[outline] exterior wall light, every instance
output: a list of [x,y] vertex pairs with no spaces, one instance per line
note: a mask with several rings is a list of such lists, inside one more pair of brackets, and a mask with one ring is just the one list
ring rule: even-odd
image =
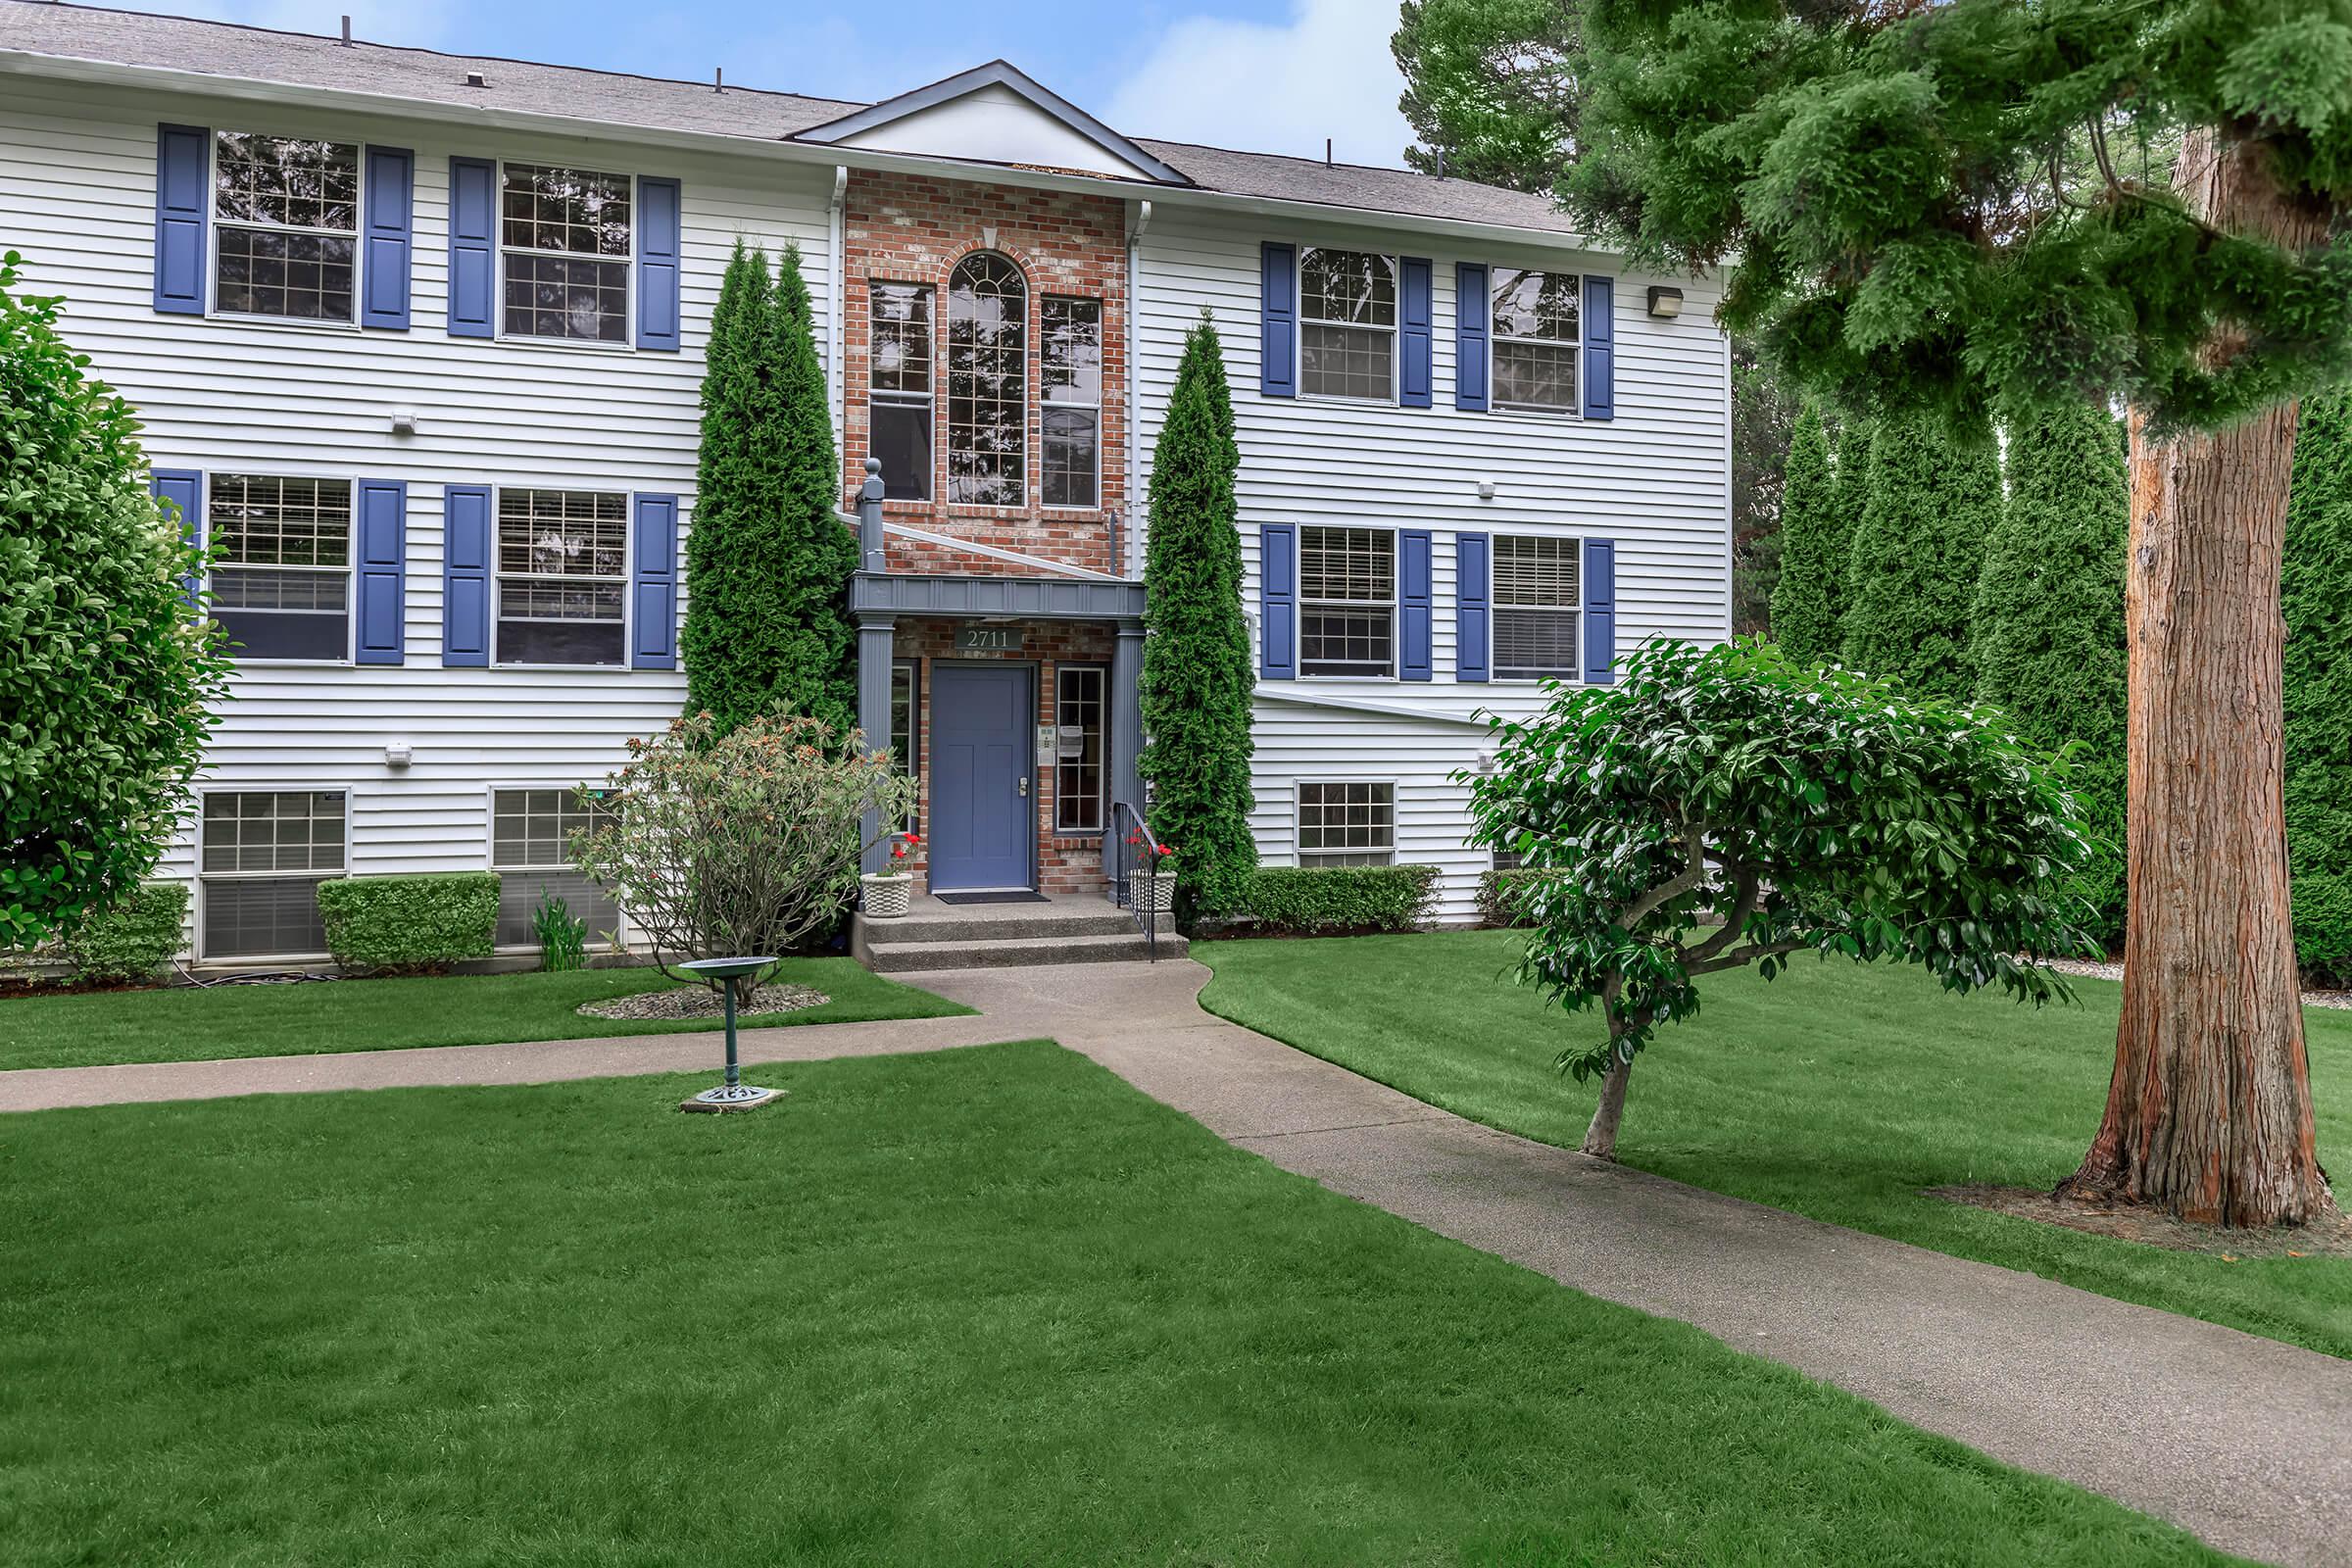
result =
[[1491,479],[1482,479],[1477,482],[1476,490],[1478,497],[1483,501],[1490,501],[1494,499],[1496,493],[1495,483]]
[[417,416],[412,411],[401,410],[393,413],[390,419],[391,432],[397,436],[415,436],[418,427]]
[[1661,319],[1674,319],[1681,314],[1684,295],[1680,288],[1669,286],[1650,286],[1647,290],[1647,313],[1651,318]]
[[398,770],[409,767],[413,759],[412,747],[407,740],[396,740],[386,744],[384,748],[384,760],[387,767]]

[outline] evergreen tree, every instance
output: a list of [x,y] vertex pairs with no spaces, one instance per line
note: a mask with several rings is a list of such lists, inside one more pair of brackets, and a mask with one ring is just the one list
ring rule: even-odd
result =
[[1874,676],[1898,678],[1917,694],[1965,702],[1975,686],[1969,659],[1970,615],[1986,544],[2000,516],[2001,492],[1995,448],[1988,428],[1954,433],[1936,416],[1906,415],[1884,421],[1874,440],[1868,498],[1851,549],[1849,608],[1843,623],[1843,661]]
[[788,248],[773,275],[763,250],[746,250],[739,239],[712,315],[703,393],[702,436],[696,502],[687,547],[689,607],[680,643],[688,678],[688,710],[712,712],[722,733],[752,717],[784,710],[847,730],[856,723],[855,644],[847,613],[847,587],[857,564],[856,538],[835,514],[840,483],[823,373],[817,360],[797,248]]
[[1877,423],[1869,419],[1848,419],[1840,428],[1836,448],[1836,487],[1835,500],[1840,539],[1845,542],[1835,596],[1840,622],[1850,606],[1852,586],[1850,567],[1851,539],[1859,530],[1861,518],[1867,507]]
[[1788,451],[1781,506],[1780,576],[1771,600],[1771,636],[1791,659],[1808,664],[1837,656],[1841,643],[1840,617],[1849,544],[1846,519],[1838,513],[1838,488],[1831,468],[1829,438],[1818,410],[1808,402],[1800,414]]
[[2094,910],[2085,927],[2111,944],[2122,936],[2125,903],[2127,684],[2123,583],[2130,502],[2125,459],[2107,411],[2087,403],[2044,415],[2012,434],[2008,449],[2009,495],[2005,512],[1988,548],[1974,607],[1972,654],[1979,701],[2004,709],[2027,740],[2048,753],[2078,741],[2069,786],[2084,808],[2094,850],[2077,888]]
[[1572,141],[1582,97],[1577,73],[1580,27],[1574,0],[1403,0],[1391,50],[1407,86],[1398,103],[1419,143],[1404,150],[1406,164],[1418,171],[1531,191],[1548,190],[1559,152]]
[[2295,935],[2299,956],[2311,968],[2337,979],[2352,978],[2352,390],[2342,390],[2306,402],[2297,438],[2292,498],[2287,516],[2282,604],[2286,628],[2284,659],[2285,808]]
[[1231,909],[1243,893],[1257,857],[1248,819],[1252,805],[1250,709],[1255,670],[1243,605],[1243,566],[1235,489],[1239,456],[1231,399],[1218,336],[1205,315],[1188,335],[1151,469],[1145,576],[1149,609],[1142,675],[1142,717],[1149,740],[1138,765],[1153,789],[1149,820],[1155,836],[1178,851],[1179,886],[1191,911]]

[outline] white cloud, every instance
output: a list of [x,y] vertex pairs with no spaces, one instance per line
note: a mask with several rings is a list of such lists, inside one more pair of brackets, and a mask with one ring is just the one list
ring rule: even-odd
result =
[[1288,23],[1260,23],[1191,16],[1170,25],[1109,97],[1101,117],[1114,128],[1132,135],[1319,158],[1329,137],[1341,162],[1399,167],[1412,134],[1396,105],[1404,85],[1389,49],[1397,19],[1396,0],[1298,0]]

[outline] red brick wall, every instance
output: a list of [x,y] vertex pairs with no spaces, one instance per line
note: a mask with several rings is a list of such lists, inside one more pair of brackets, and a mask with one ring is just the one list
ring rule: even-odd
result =
[[[845,196],[845,488],[851,506],[863,479],[867,441],[868,279],[925,282],[934,288],[934,496],[944,496],[947,438],[946,355],[948,275],[958,261],[975,251],[993,249],[1020,267],[1028,283],[1028,495],[1020,509],[950,505],[944,501],[887,503],[886,516],[921,528],[1101,570],[1115,570],[1110,514],[1124,509],[1128,365],[1123,202],[1096,196],[1023,190],[926,176],[853,170]],[[1041,298],[1052,293],[1102,300],[1102,395],[1100,506],[1091,510],[1046,509],[1039,505],[1041,457],[1039,346]],[[1020,574],[1022,566],[895,538],[888,546],[890,570],[991,575]]]

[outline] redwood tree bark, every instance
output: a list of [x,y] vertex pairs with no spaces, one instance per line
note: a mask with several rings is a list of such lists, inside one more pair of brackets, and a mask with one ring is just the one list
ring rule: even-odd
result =
[[[2320,1165],[2290,923],[2283,807],[2280,572],[2297,407],[2286,403],[2228,431],[2150,442],[2134,417],[2126,619],[2129,640],[2128,917],[2123,1007],[2113,1078],[2102,1123],[2079,1170],[2060,1194],[2157,1205],[2185,1219],[2244,1227],[2311,1222],[2335,1208]],[[2324,238],[2323,220],[2283,202],[2260,148],[2192,135],[2181,162],[2180,191],[2215,227],[2307,245]],[[2224,361],[2233,345],[2223,340],[2211,352]]]

